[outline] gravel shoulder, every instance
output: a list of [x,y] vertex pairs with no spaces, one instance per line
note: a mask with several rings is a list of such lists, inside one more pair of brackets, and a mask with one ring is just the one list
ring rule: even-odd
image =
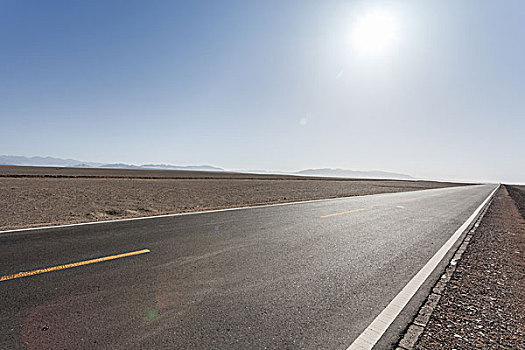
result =
[[415,349],[525,349],[525,221],[523,215],[525,211],[525,190],[517,187],[501,186],[470,242],[458,263],[455,271],[434,310],[428,324],[416,345]]
[[48,225],[94,221],[121,218],[137,217],[253,205],[385,193],[399,192],[464,185],[455,183],[423,181],[377,180],[314,178],[293,176],[222,173],[187,171],[49,168],[27,167],[0,167],[0,230]]

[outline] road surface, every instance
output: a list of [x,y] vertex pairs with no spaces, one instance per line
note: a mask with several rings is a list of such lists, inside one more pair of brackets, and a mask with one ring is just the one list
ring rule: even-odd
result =
[[[0,234],[0,332],[0,349],[232,349],[346,349],[465,221],[494,189],[495,185],[470,186],[376,195],[141,220],[5,233]],[[384,349],[392,344],[426,295],[432,279],[439,275],[437,270],[376,346]],[[105,261],[92,259],[108,257]],[[118,255],[131,252],[135,255]]]

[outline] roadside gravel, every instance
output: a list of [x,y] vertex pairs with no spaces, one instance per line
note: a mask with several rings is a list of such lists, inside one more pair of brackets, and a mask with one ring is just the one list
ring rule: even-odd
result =
[[525,349],[525,221],[518,208],[525,214],[525,193],[516,188],[501,186],[466,250],[431,316],[428,324],[415,348],[420,349]]

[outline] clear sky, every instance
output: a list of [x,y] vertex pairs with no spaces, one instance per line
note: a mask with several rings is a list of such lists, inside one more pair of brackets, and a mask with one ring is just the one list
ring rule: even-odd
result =
[[525,183],[525,1],[290,1],[69,1],[0,1],[0,154],[53,156],[99,162],[195,164],[209,164],[231,169],[296,170],[321,167],[394,171],[427,178],[477,180]]

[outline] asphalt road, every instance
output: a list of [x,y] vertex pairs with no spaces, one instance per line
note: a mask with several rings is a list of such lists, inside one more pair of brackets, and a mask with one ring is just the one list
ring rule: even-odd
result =
[[[494,189],[496,185],[481,185],[368,196],[199,214],[0,234],[0,276],[147,249],[148,253],[0,282],[0,349],[211,349],[216,348],[257,349],[346,349]],[[385,336],[384,345],[395,339],[403,324],[397,324]]]

